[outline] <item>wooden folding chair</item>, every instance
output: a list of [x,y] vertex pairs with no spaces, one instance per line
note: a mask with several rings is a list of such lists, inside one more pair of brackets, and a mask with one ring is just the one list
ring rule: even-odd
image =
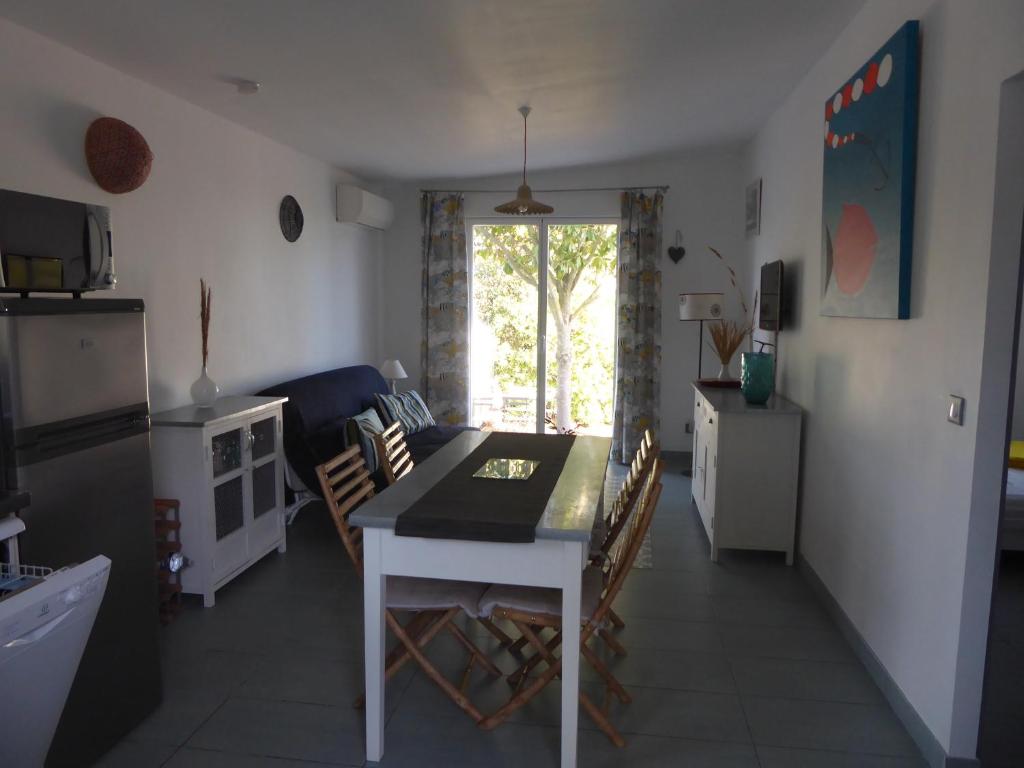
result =
[[[600,545],[595,547],[592,542],[591,565],[609,575],[613,552],[623,530],[632,518],[639,504],[642,492],[660,451],[649,430],[646,430],[622,485],[609,513],[604,519],[603,534]],[[519,686],[525,677],[543,658],[536,654],[523,662],[517,669],[506,677],[512,686]],[[598,631],[598,636],[618,656],[628,656],[628,651],[606,627],[602,626]],[[607,616],[608,622],[618,629],[625,628],[625,623],[610,605]],[[528,638],[520,637],[509,649],[519,652],[528,642]],[[549,640],[549,650],[557,647],[560,642],[560,634]]]
[[646,429],[619,493],[604,521],[605,534],[600,546],[602,560],[607,557],[622,531],[634,507],[646,474],[649,472],[660,452],[660,448],[654,441],[650,431]]
[[[381,433],[373,437],[379,463],[388,485],[392,485],[412,470],[414,463],[407,446],[404,432],[399,421],[395,421]],[[477,621],[505,647],[510,646],[514,641],[490,620],[478,617]]]
[[[561,672],[562,659],[553,654],[559,644],[562,631],[576,631],[562,626],[560,590],[495,584],[489,589],[481,601],[481,614],[511,620],[549,667],[526,687],[514,693],[507,703],[479,722],[480,727],[487,729],[493,728],[534,697]],[[622,586],[635,560],[641,544],[649,529],[661,490],[662,461],[655,459],[653,469],[642,486],[640,505],[627,528],[623,544],[611,553],[611,567],[608,574],[593,566],[584,571],[581,611],[580,644],[581,654],[605,682],[606,688],[624,702],[632,700],[628,693],[587,643],[607,618],[612,602]],[[599,708],[582,690],[579,695],[581,706],[616,746],[623,746],[626,742],[608,719],[606,709]],[[555,637],[545,643],[535,631],[534,627],[550,627],[556,631]]]
[[[637,505],[644,483],[661,451],[649,430],[645,430],[639,446],[621,487],[607,514],[601,517],[595,524],[590,546],[589,559],[594,566],[607,570],[610,562],[609,556]],[[627,649],[603,626],[599,631],[600,638],[619,656],[627,656]],[[534,656],[507,677],[514,686],[534,667],[540,657]],[[607,619],[617,628],[622,629],[626,623],[610,608]],[[528,639],[523,636],[511,644],[510,650],[517,652],[528,644]]]
[[399,479],[407,474],[413,468],[414,464],[407,446],[404,432],[399,421],[395,421],[379,434],[372,436],[377,452],[378,460],[388,485],[392,485]]
[[[650,430],[645,430],[638,448],[622,486],[606,517],[603,526],[603,537],[599,546],[592,546],[591,562],[606,569],[609,556],[636,507],[643,484],[660,453],[660,446],[654,440]],[[625,648],[610,638],[606,631],[602,631],[602,638],[620,655],[625,655]],[[618,628],[624,627],[625,623],[612,609],[609,613],[609,620]]]
[[[390,679],[412,657],[431,680],[441,688],[457,705],[478,722],[483,716],[464,694],[473,667],[477,662],[492,676],[500,676],[501,672],[453,621],[462,611],[474,617],[486,585],[468,582],[388,576],[387,585],[387,607],[385,621],[400,643],[386,658],[386,679]],[[343,544],[360,577],[363,573],[362,529],[349,524],[349,516],[352,510],[374,495],[374,486],[358,446],[353,446],[316,469],[322,492]],[[458,688],[445,678],[425,656],[421,649],[443,629],[451,633],[470,655]],[[398,610],[415,612],[415,616],[403,626],[395,614]],[[361,696],[355,706],[362,706],[364,700]]]

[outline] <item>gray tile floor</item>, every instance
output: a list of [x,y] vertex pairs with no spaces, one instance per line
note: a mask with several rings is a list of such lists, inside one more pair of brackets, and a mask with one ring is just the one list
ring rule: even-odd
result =
[[985,768],[1017,768],[1024,763],[1024,734],[1020,726],[1020,714],[1024,709],[1024,551],[1006,551],[1001,554],[1000,568],[994,594],[988,664],[981,718],[979,756]]
[[[687,766],[691,768],[904,768],[922,767],[916,748],[797,573],[785,566],[781,556],[752,553],[725,554],[718,565],[709,562],[707,542],[690,502],[689,480],[671,465],[651,536],[651,569],[634,570],[615,606],[628,623],[620,635],[630,655],[612,661],[614,671],[635,697],[629,706],[613,705],[612,716],[628,743],[617,750],[581,712],[580,766]],[[361,690],[361,588],[322,507],[304,510],[290,530],[286,555],[272,554],[219,593],[216,607],[206,610],[193,601],[175,623],[162,631],[166,694],[163,706],[100,762],[102,766],[232,767],[281,768],[320,765],[364,766],[363,717],[350,703]],[[494,732],[481,731],[410,665],[388,685],[385,766],[516,767],[544,768],[558,764],[558,688],[555,684]],[[501,703],[509,688],[478,673],[471,684],[470,696],[485,710]],[[432,658],[454,678],[464,658],[452,639],[440,636],[430,647]],[[603,693],[586,664],[582,679],[595,698]],[[514,664],[495,649],[495,660],[510,671]]]

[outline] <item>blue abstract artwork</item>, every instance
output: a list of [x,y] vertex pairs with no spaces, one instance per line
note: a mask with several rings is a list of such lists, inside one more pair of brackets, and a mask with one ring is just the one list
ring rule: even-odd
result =
[[910,315],[910,291],[913,235],[919,77],[919,22],[909,20],[881,49],[824,103],[823,236],[822,315],[850,317],[907,319]]

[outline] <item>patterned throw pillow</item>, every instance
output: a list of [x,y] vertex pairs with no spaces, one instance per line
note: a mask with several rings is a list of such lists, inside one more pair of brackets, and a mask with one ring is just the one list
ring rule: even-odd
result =
[[[373,436],[383,432],[384,427],[375,409],[371,408],[349,419],[349,425],[354,427],[368,471],[372,473],[378,468],[379,462]],[[350,427],[346,431],[346,439],[352,432]],[[347,444],[351,446],[352,442],[347,439]]]
[[400,422],[404,432],[408,435],[415,434],[436,424],[429,410],[420,396],[416,391],[412,390],[401,394],[389,395],[376,394],[378,405],[387,418],[389,423],[396,421]]

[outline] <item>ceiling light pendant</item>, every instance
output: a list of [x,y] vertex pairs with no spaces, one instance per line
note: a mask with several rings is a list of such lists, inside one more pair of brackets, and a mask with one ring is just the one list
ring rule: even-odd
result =
[[261,83],[257,81],[245,79],[238,79],[234,81],[238,93],[242,95],[253,95],[259,92],[261,88]]
[[526,122],[532,108],[526,106],[522,106],[518,110],[523,117],[524,123],[524,143],[523,180],[517,191],[516,198],[513,200],[495,207],[494,211],[501,214],[520,215],[536,215],[553,213],[553,207],[533,200],[532,191],[526,180],[526,149],[527,145]]

